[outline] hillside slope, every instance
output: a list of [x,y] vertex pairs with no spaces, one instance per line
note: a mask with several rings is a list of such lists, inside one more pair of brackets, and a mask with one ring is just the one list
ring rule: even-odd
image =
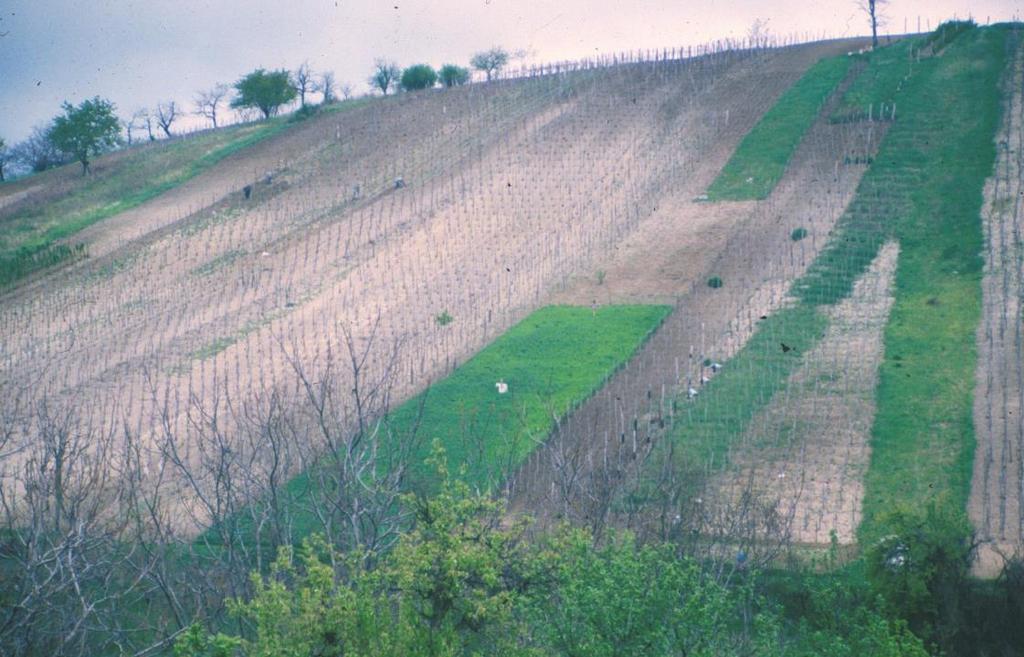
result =
[[[391,368],[397,396],[408,396],[476,351],[576,275],[590,271],[626,237],[652,222],[673,219],[675,239],[698,239],[702,233],[679,210],[708,183],[761,113],[817,59],[849,50],[850,42],[827,42],[752,54],[722,53],[698,59],[630,64],[452,90],[411,94],[320,117],[264,141],[145,204],[98,223],[76,235],[92,256],[10,290],[0,300],[0,359],[7,412],[30,423],[28,410],[43,397],[63,404],[98,435],[126,428],[146,438],[153,472],[159,468],[161,440],[189,444],[199,425],[214,416],[219,431],[228,431],[247,403],[295,393],[295,366],[314,379],[331,353],[338,356],[347,335],[369,348],[364,377],[380,376],[389,353],[400,345],[398,366]],[[444,310],[455,320],[442,328],[433,319]],[[693,282],[676,279],[680,294]],[[240,188],[255,185],[248,200]]]

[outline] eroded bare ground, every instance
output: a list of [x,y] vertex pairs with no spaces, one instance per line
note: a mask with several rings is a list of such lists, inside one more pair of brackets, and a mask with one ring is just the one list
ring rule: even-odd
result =
[[[689,387],[699,388],[704,358],[726,359],[737,351],[755,329],[758,319],[784,303],[787,286],[809,266],[853,195],[865,167],[843,162],[864,162],[878,144],[884,126],[869,123],[829,125],[826,108],[798,148],[782,180],[766,201],[711,204],[693,200],[712,180],[718,168],[702,169],[667,207],[673,212],[653,217],[633,235],[648,235],[646,245],[630,243],[599,266],[606,273],[602,286],[594,278],[576,279],[555,299],[590,304],[606,284],[613,290],[604,298],[619,301],[675,298],[676,310],[627,367],[562,423],[544,448],[535,452],[513,481],[516,508],[538,510],[547,515],[600,523],[614,494],[607,488],[641,456],[671,418],[662,417],[672,405],[665,402]],[[683,228],[691,225],[704,226],[702,242],[693,241]],[[723,225],[733,227],[724,238],[708,239],[709,231]],[[795,243],[790,236],[794,228],[806,228],[809,237]],[[717,290],[705,285],[710,276],[720,276],[725,285]],[[686,269],[678,279],[665,263]],[[729,154],[721,154],[714,162],[720,168]],[[715,221],[704,224],[709,213]],[[632,290],[647,290],[635,297]]]
[[[849,41],[774,50],[754,57],[723,54],[701,60],[651,63],[420,94],[313,120],[279,141],[271,140],[139,208],[93,226],[85,236],[93,257],[14,290],[0,305],[0,356],[5,409],[16,415],[43,398],[68,407],[83,428],[102,434],[117,430],[144,436],[149,472],[161,472],[161,436],[181,442],[185,456],[199,423],[227,432],[253,396],[298,395],[292,361],[317,381],[329,353],[343,352],[346,331],[362,346],[377,326],[376,342],[362,374],[370,379],[385,369],[393,343],[401,342],[400,357],[392,368],[395,399],[404,398],[469,356],[580,272],[592,272],[615,246],[660,211],[690,202],[764,110],[818,58],[850,49]],[[712,298],[689,280],[696,306],[720,309],[723,324],[737,315],[752,281],[761,281],[768,266],[782,279],[820,242],[856,178],[855,169],[844,169],[826,194],[807,199],[798,187],[817,177],[832,181],[844,149],[864,149],[866,136],[840,130],[814,147],[828,153],[827,163],[814,158],[769,201],[759,205],[758,221],[736,228],[726,246],[711,255],[730,292]],[[696,314],[671,332],[680,344],[701,338]],[[806,223],[813,237],[793,247],[787,238],[795,220]],[[693,243],[703,238],[693,230],[676,225],[673,239]],[[31,420],[23,415],[22,449],[31,442]],[[707,313],[706,335],[715,336],[717,314]],[[256,180],[251,200],[243,199],[238,187]],[[442,328],[433,319],[446,310],[455,321]],[[767,262],[759,259],[766,243],[778,245]]]
[[985,272],[983,280],[983,316],[977,332],[978,360],[974,405],[974,423],[977,442],[969,506],[970,517],[982,541],[975,569],[978,576],[998,575],[1005,558],[1024,553],[1024,367],[1023,336],[1024,311],[1024,124],[1024,48],[1018,47],[1015,59],[1004,80],[1004,112],[997,138],[997,158],[993,176],[986,182],[982,218],[985,237]]
[[869,463],[869,438],[874,415],[874,397],[878,370],[883,354],[883,333],[893,301],[892,290],[898,254],[898,245],[892,241],[883,247],[869,268],[856,283],[852,295],[831,309],[829,328],[815,348],[803,356],[802,364],[767,408],[756,417],[745,434],[731,450],[729,472],[713,478],[703,498],[712,519],[725,515],[713,510],[724,503],[735,508],[744,494],[753,496],[785,521],[781,529],[795,544],[829,544],[833,531],[839,544],[855,543],[855,532],[861,518],[863,479]]

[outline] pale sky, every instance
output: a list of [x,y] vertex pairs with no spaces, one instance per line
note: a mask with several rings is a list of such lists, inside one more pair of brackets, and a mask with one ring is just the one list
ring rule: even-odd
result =
[[[533,61],[546,62],[628,50],[693,45],[720,38],[744,36],[755,19],[766,19],[772,34],[835,37],[865,34],[869,29],[854,0],[473,0],[0,0],[0,134],[9,144],[24,138],[33,126],[47,122],[59,112],[62,100],[77,102],[96,94],[114,101],[121,115],[171,99],[191,107],[194,94],[219,82],[231,83],[257,67],[294,69],[306,59],[316,71],[333,70],[339,82],[349,82],[361,93],[375,57],[386,56],[403,66],[417,63],[465,65],[472,53],[496,45],[529,52]],[[915,31],[920,16],[922,30],[952,16],[973,16],[977,22],[1009,20],[1023,13],[1018,0],[890,0],[887,32]]]

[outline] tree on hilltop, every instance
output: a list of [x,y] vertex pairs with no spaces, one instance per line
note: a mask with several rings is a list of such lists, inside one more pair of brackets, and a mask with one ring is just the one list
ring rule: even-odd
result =
[[117,145],[120,128],[120,123],[114,112],[113,102],[97,97],[90,100],[85,100],[77,107],[68,102],[63,103],[64,115],[56,117],[48,133],[49,140],[61,151],[77,159],[82,165],[83,176],[89,173],[90,159]]
[[872,36],[872,48],[878,48],[878,27],[884,25],[885,19],[883,14],[884,8],[888,3],[889,0],[858,0],[857,4],[860,8],[868,16],[871,28]]
[[294,73],[292,80],[292,85],[297,91],[300,102],[300,107],[306,107],[306,95],[317,91],[318,87],[316,80],[315,74],[307,62],[303,62]]
[[334,73],[330,71],[325,71],[321,76],[318,85],[323,96],[322,103],[326,105],[336,102],[337,98],[336,93],[336,89],[337,85]]
[[500,47],[494,47],[488,50],[478,53],[473,56],[470,61],[471,65],[476,69],[484,72],[487,81],[491,81],[509,61],[510,56],[508,52]]
[[281,106],[285,105],[296,99],[297,91],[291,81],[289,72],[285,70],[267,71],[261,68],[245,76],[233,85],[238,95],[231,102],[231,108],[254,109],[259,110],[265,119],[277,114]]
[[368,80],[369,84],[373,87],[381,90],[383,95],[387,95],[388,91],[399,79],[401,75],[401,70],[396,63],[379,57],[374,64],[374,71]]
[[229,87],[224,84],[218,84],[210,90],[199,92],[194,99],[197,114],[211,120],[214,129],[218,127],[217,117],[219,108],[229,92]]
[[156,107],[156,118],[157,122],[168,138],[172,137],[171,128],[172,123],[179,115],[179,109],[174,101],[169,101],[165,103],[158,103]]
[[446,64],[439,70],[439,78],[441,83],[446,87],[460,86],[468,82],[470,73],[469,69],[452,64]]
[[401,85],[405,90],[410,91],[419,90],[433,87],[436,84],[438,76],[434,69],[430,66],[425,64],[418,64],[406,68],[402,74],[401,79]]

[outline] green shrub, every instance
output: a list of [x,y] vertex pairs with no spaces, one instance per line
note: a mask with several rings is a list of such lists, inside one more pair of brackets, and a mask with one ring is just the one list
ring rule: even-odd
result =
[[791,232],[791,240],[795,242],[802,240],[808,236],[808,232],[804,227],[800,227],[795,229]]
[[412,91],[424,89],[432,87],[436,84],[438,77],[436,72],[431,66],[424,64],[418,64],[406,68],[402,73],[400,82],[403,89],[407,91]]
[[446,87],[460,86],[465,84],[469,81],[470,73],[468,68],[461,67],[451,64],[446,64],[439,70],[439,79],[442,85]]
[[721,278],[717,276],[714,276],[708,279],[707,284],[710,288],[717,289],[723,287],[723,282]]

